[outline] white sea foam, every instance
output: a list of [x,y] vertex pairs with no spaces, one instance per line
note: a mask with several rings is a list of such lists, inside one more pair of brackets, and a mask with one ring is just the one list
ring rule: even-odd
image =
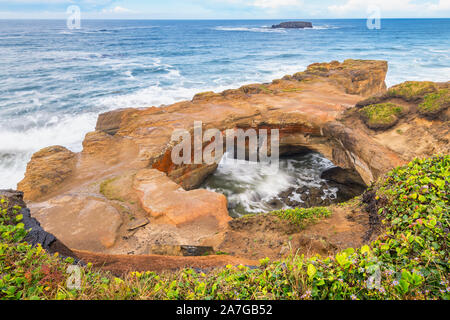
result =
[[0,135],[2,138],[2,142],[0,146],[0,188],[16,188],[16,185],[23,177],[27,163],[30,159],[33,153],[45,147],[53,145],[62,145],[74,151],[80,151],[82,147],[81,143],[86,133],[93,130],[96,122],[97,114],[93,113],[87,113],[79,115],[72,115],[56,116],[51,117],[45,126],[32,126],[31,128],[23,130],[12,130],[5,127],[0,127]]
[[[264,163],[255,163],[243,160],[237,160],[229,157],[229,154],[225,154],[213,176],[209,177],[204,186],[206,188],[226,195],[230,206],[233,210],[233,215],[239,215],[244,211],[247,213],[254,213],[272,211],[273,207],[269,204],[274,200],[278,200],[282,208],[288,208],[288,206],[279,196],[282,192],[300,187],[312,187],[319,188],[326,182],[319,177],[323,170],[334,166],[332,162],[315,153],[311,153],[303,156],[292,159],[281,159],[279,172],[274,175]],[[322,197],[332,199],[336,198],[337,188],[325,188]],[[292,201],[302,202],[301,195],[294,190],[289,196]],[[234,210],[235,208],[239,208],[242,210]]]
[[249,32],[271,32],[282,33],[286,33],[286,30],[282,29],[274,29],[267,27],[227,27],[219,26],[212,29],[219,31],[230,31]]
[[314,24],[312,28],[305,28],[302,30],[321,30],[336,29],[340,29],[340,27],[334,26],[325,25],[321,26],[316,26]]

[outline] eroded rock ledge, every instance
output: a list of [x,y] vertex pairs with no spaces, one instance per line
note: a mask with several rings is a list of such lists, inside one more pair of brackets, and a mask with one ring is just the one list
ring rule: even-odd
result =
[[[174,144],[170,139],[173,131],[182,128],[192,132],[194,121],[203,121],[203,129],[216,128],[222,131],[235,128],[280,129],[280,150],[286,154],[303,150],[319,151],[341,168],[361,177],[364,183],[369,184],[393,167],[403,164],[416,155],[430,155],[438,151],[448,153],[449,124],[441,117],[426,118],[413,110],[426,97],[403,101],[401,96],[382,96],[386,94],[385,77],[388,64],[384,61],[347,60],[343,62],[318,63],[310,65],[305,71],[265,84],[255,84],[219,93],[209,92],[198,94],[190,101],[179,102],[169,106],[140,109],[128,108],[105,113],[99,116],[95,131],[86,135],[81,153],[75,154],[62,147],[50,147],[37,152],[28,165],[24,180],[17,187],[24,192],[33,216],[72,249],[110,254],[148,254],[152,245],[213,245],[220,248],[220,241],[229,230],[226,197],[207,190],[193,190],[217,167],[204,165],[175,165],[171,160],[170,154]],[[376,131],[367,126],[355,104],[372,96],[381,97],[376,99],[394,100],[410,107],[408,115],[387,131]],[[129,225],[140,219],[148,219],[149,223],[130,231]],[[418,127],[422,137],[417,137],[413,130]],[[436,85],[440,88],[448,87],[448,83]],[[448,112],[445,106],[440,112]],[[397,126],[403,128],[400,135]],[[414,139],[419,139],[421,143],[414,143]]]

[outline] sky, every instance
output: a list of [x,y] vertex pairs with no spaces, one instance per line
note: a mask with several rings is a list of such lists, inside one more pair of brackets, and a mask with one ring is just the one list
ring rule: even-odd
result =
[[153,0],[40,0],[0,0],[0,19],[66,19],[69,15],[66,8],[74,5],[79,7],[82,19],[304,19],[349,18],[367,18],[375,8],[379,9],[382,18],[450,18],[450,0],[309,0]]

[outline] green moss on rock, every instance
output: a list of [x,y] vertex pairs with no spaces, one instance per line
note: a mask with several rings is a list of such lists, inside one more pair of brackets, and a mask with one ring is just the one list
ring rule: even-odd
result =
[[434,83],[425,81],[421,82],[417,81],[406,81],[406,82],[396,85],[390,88],[387,93],[388,96],[393,97],[401,98],[407,101],[413,101],[422,99],[426,94],[432,93],[438,91]]
[[192,100],[195,101],[205,100],[216,97],[220,97],[220,94],[218,94],[212,91],[206,91],[208,92],[204,92],[198,93],[194,96]]
[[369,128],[374,129],[387,129],[393,126],[398,122],[399,118],[403,112],[403,107],[392,103],[382,103],[370,105],[363,107],[360,111],[361,116],[364,122]]
[[104,181],[100,184],[100,193],[110,200],[115,200],[123,202],[125,202],[123,198],[119,196],[118,188],[115,184],[115,182],[120,178],[118,177],[113,177],[115,178],[108,179]]
[[419,104],[418,109],[419,113],[426,116],[434,116],[450,106],[450,91],[447,89],[442,89],[435,93],[431,93],[426,95],[423,103]]

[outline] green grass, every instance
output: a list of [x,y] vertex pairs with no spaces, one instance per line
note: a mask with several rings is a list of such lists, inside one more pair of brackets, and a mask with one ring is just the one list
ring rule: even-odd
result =
[[[17,208],[6,210],[7,204],[3,200],[0,218],[0,299],[7,299],[318,299],[450,299],[449,267],[450,225],[450,155],[438,155],[425,159],[416,159],[404,166],[395,168],[369,189],[376,201],[376,208],[386,231],[376,240],[360,248],[349,248],[329,257],[315,256],[309,259],[301,255],[295,255],[279,261],[261,260],[258,268],[253,269],[243,266],[227,266],[206,274],[189,269],[167,273],[143,272],[132,272],[121,278],[117,278],[109,273],[96,270],[89,265],[80,269],[81,289],[67,290],[66,281],[69,276],[65,271],[72,262],[61,260],[38,247],[32,248],[22,240],[26,234]],[[304,211],[300,209],[282,213],[289,219],[304,221],[299,213]],[[315,213],[327,214],[320,209],[309,209],[307,215]]]
[[279,210],[272,213],[274,214],[282,219],[286,220],[293,224],[297,225],[303,228],[307,225],[315,222],[320,219],[324,218],[329,217],[332,213],[330,209],[325,207],[316,207],[312,208],[299,208],[283,210]]
[[433,115],[438,113],[446,108],[450,106],[450,93],[448,89],[442,89],[435,93],[427,94],[424,98],[424,102],[418,105],[419,113],[426,115]]
[[404,112],[402,107],[392,103],[380,103],[366,106],[360,109],[359,111],[365,123],[369,128],[374,129],[386,129],[391,127],[397,123],[399,116]]
[[421,99],[425,95],[436,91],[435,85],[433,82],[423,81],[424,82],[416,81],[406,81],[406,82],[396,85],[390,88],[387,93],[388,96],[402,98],[407,101],[411,101]]

